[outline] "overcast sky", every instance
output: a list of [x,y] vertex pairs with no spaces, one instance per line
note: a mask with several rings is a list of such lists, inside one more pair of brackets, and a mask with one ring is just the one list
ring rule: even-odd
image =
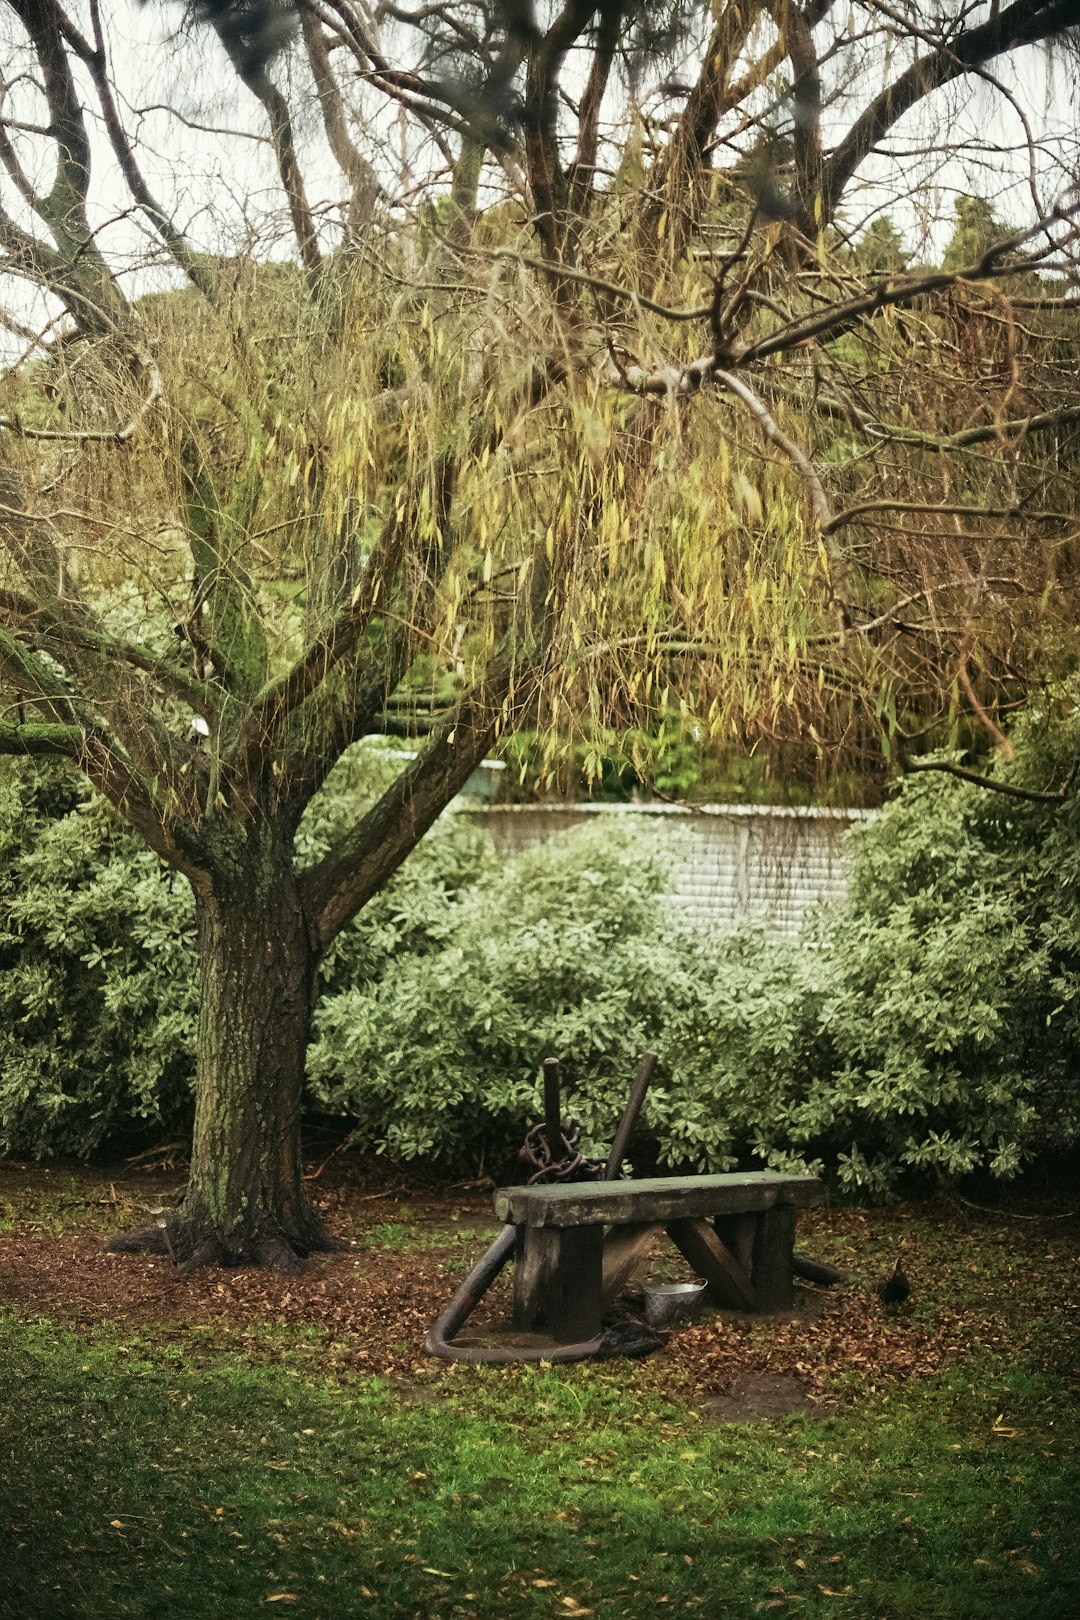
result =
[[[237,81],[210,29],[179,32],[180,5],[118,3],[108,7],[108,32],[120,107],[151,185],[199,247],[235,253],[253,241],[274,257],[293,251],[262,108]],[[1034,49],[990,66],[1000,87],[971,80],[940,91],[898,124],[849,194],[843,216],[858,229],[878,210],[888,211],[922,257],[938,255],[949,235],[956,192],[971,191],[989,197],[1006,221],[1020,226],[1054,204],[1077,169],[1076,93],[1064,60]],[[176,272],[163,268],[161,248],[135,213],[102,130],[94,123],[93,223],[110,262],[121,268],[131,292],[167,284]],[[300,92],[298,125],[311,201],[331,241],[345,185],[322,136],[305,67],[282,60],[273,71]],[[436,161],[424,132],[404,129],[396,108],[368,89],[360,111],[383,178],[397,187],[421,183]],[[827,143],[841,134],[856,109],[905,64],[897,49],[886,62],[878,50],[855,77],[845,65],[859,47],[845,44],[826,73],[830,96],[823,123]],[[45,122],[43,99],[24,81],[13,83],[19,67],[18,26],[5,8],[2,40],[8,64],[6,111],[29,122]],[[54,159],[48,139],[24,133],[14,138],[27,172],[47,189]],[[45,319],[45,302],[5,277],[4,303],[20,322],[33,326]],[[827,44],[835,32],[856,31],[861,11],[837,7],[816,38]],[[625,128],[630,109],[624,87],[613,85],[604,108],[613,128]],[[787,115],[772,89],[762,95],[759,110],[780,129]],[[694,78],[698,60],[690,54],[682,64],[659,66],[656,77]],[[27,226],[32,218],[9,182],[2,183],[5,207]],[[565,85],[573,95],[584,72],[582,60],[570,60]],[[664,105],[650,90],[647,66],[640,86],[644,105],[654,112]]]

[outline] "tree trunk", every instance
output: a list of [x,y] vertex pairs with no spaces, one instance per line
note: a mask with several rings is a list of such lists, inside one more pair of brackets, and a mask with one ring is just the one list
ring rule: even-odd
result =
[[269,828],[250,829],[248,842],[225,876],[216,872],[211,892],[197,897],[200,1005],[196,1070],[196,1108],[189,1184],[181,1208],[169,1218],[167,1234],[145,1230],[115,1241],[114,1249],[167,1249],[178,1264],[258,1264],[295,1271],[310,1252],[337,1248],[311,1204],[303,1179],[300,1128],[305,1061],[315,990],[318,955],[297,892],[290,853]]

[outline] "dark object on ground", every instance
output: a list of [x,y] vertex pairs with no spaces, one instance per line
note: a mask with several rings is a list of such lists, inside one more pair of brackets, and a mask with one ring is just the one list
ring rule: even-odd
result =
[[824,1286],[848,1283],[853,1280],[850,1275],[826,1263],[818,1261],[795,1251],[792,1256],[792,1270],[794,1275],[808,1281]]
[[664,1339],[649,1326],[639,1320],[628,1319],[614,1324],[605,1331],[595,1355],[595,1359],[613,1359],[619,1357],[640,1357],[650,1354],[663,1345]]
[[902,1269],[898,1258],[890,1273],[878,1283],[876,1291],[885,1304],[900,1304],[909,1297],[911,1291],[909,1281]]

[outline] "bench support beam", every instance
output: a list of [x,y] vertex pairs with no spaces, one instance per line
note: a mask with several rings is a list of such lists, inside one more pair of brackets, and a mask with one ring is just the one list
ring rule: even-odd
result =
[[707,1282],[711,1301],[718,1306],[752,1311],[758,1309],[758,1296],[749,1274],[721,1240],[712,1226],[703,1219],[688,1219],[670,1222],[667,1226],[667,1234],[697,1274]]
[[605,1237],[603,1255],[602,1305],[607,1308],[629,1284],[635,1272],[643,1264],[663,1233],[664,1227],[655,1223],[639,1223],[611,1229]]

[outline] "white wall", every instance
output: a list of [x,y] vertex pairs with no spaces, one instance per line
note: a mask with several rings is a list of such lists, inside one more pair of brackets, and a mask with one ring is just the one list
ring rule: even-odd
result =
[[781,934],[795,935],[807,911],[820,901],[841,898],[844,892],[843,835],[852,822],[873,816],[870,811],[750,806],[606,805],[571,803],[461,808],[489,830],[498,851],[509,855],[595,816],[627,820],[653,836],[670,860],[672,878],[668,901],[672,918],[677,924],[729,929],[749,920],[760,922]]

